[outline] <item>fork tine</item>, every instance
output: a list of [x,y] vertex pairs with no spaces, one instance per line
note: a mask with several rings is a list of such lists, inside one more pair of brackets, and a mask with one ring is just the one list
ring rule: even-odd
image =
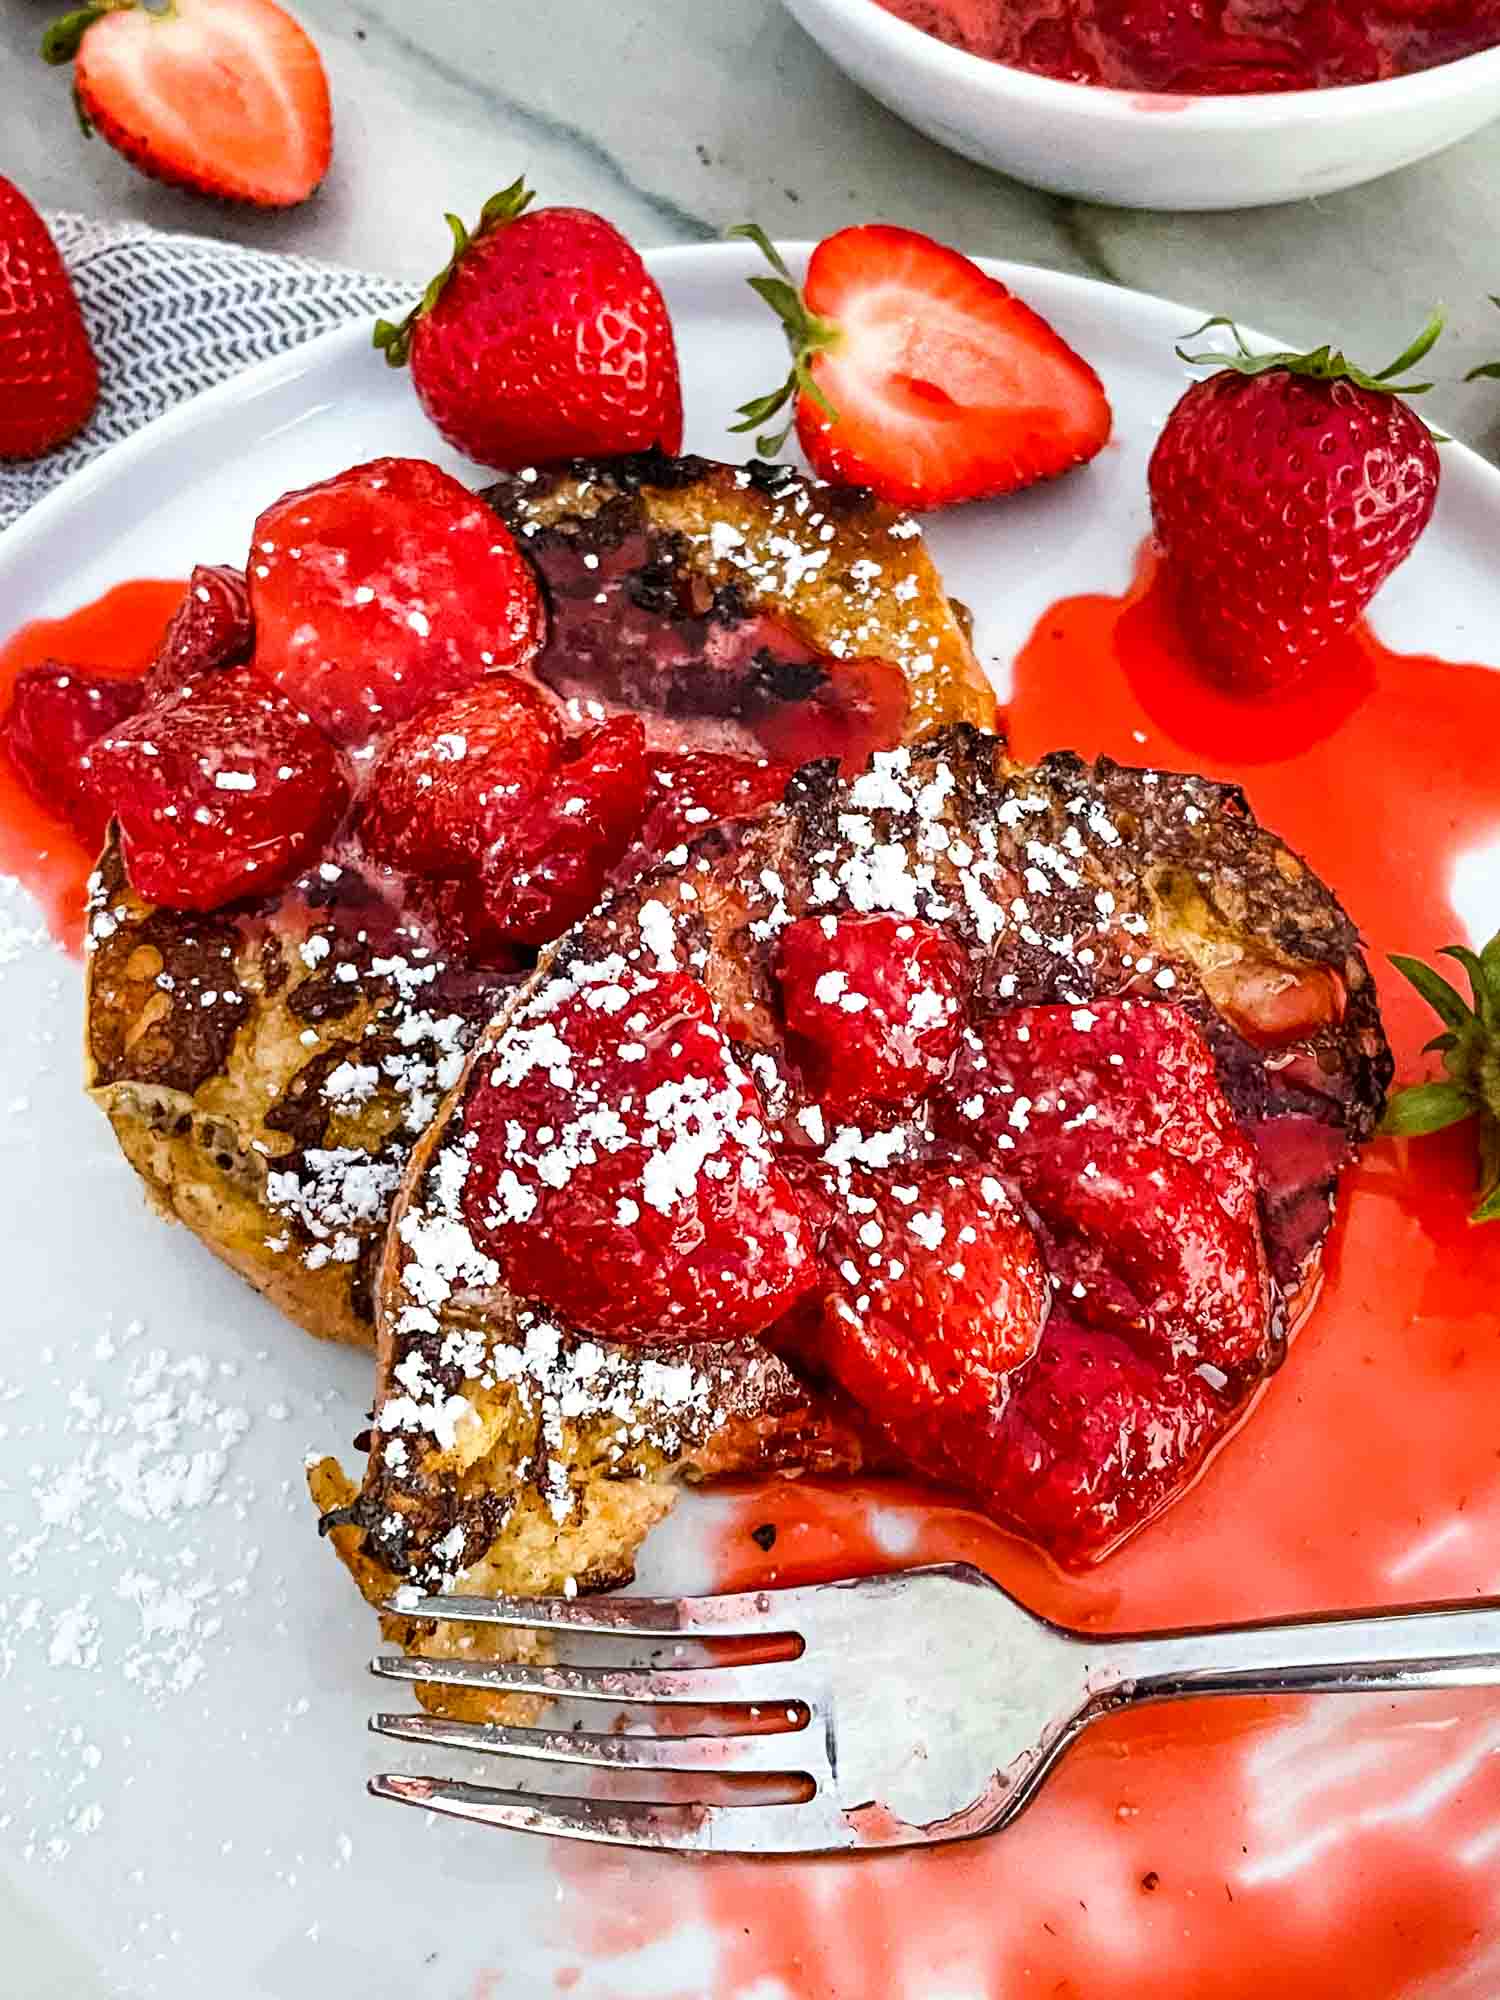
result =
[[589,1599],[541,1597],[439,1595],[386,1603],[385,1610],[409,1618],[504,1624],[539,1630],[563,1627],[579,1633],[648,1638],[687,1633],[718,1636],[762,1636],[797,1630],[797,1613],[808,1592],[796,1589],[674,1598],[628,1597]]
[[789,1661],[698,1669],[626,1669],[537,1666],[494,1661],[446,1659],[402,1655],[377,1655],[370,1663],[372,1672],[382,1678],[407,1682],[430,1682],[491,1692],[631,1703],[707,1706],[729,1705],[814,1707],[797,1688],[799,1662]]
[[492,1788],[458,1781],[385,1773],[370,1778],[368,1788],[372,1795],[488,1826],[599,1843],[682,1851],[737,1853],[811,1853],[858,1846],[858,1837],[839,1813],[820,1810],[816,1801],[805,1805],[721,1806],[560,1797]]
[[725,1774],[815,1774],[823,1763],[821,1733],[809,1730],[787,1730],[750,1735],[663,1737],[541,1730],[485,1723],[470,1723],[425,1714],[383,1713],[370,1717],[371,1732],[394,1739],[491,1755],[622,1771],[645,1770]]

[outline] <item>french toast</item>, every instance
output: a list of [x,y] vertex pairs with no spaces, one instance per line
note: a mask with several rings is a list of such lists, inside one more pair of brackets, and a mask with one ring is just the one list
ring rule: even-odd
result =
[[[1280,1361],[1287,1337],[1314,1294],[1339,1171],[1376,1127],[1392,1065],[1356,932],[1334,896],[1226,784],[1053,754],[1031,769],[1012,764],[1002,738],[959,725],[885,755],[852,780],[826,764],[799,772],[781,805],[715,830],[615,896],[569,935],[483,1034],[445,1108],[416,1147],[394,1210],[379,1283],[378,1391],[367,1472],[358,1496],[330,1460],[311,1479],[339,1550],[377,1604],[402,1583],[482,1594],[595,1590],[627,1582],[639,1544],[684,1483],[734,1473],[844,1472],[901,1462],[900,1444],[819,1370],[814,1349],[780,1338],[611,1339],[509,1288],[464,1187],[488,1143],[478,1107],[499,1082],[524,1074],[549,1026],[602,979],[633,997],[677,967],[708,991],[717,1023],[782,1158],[853,1161],[872,1187],[895,1159],[914,1176],[943,1128],[975,1147],[981,1103],[947,1094],[947,1128],[928,1110],[841,1123],[822,1114],[800,1085],[776,978],[778,938],[812,915],[831,925],[875,911],[938,930],[962,953],[972,1029],[1063,1016],[1090,1029],[1108,1005],[1164,1023],[1212,1059],[1204,1094],[1223,1098],[1235,1147],[1248,1148],[1257,1250],[1251,1335],[1225,1363],[1165,1359],[1147,1336],[1083,1321],[1066,1226],[1033,1212],[1039,1183],[1022,1178],[1019,1196],[1054,1267],[1051,1317],[1005,1397],[995,1457],[1013,1469],[989,1496],[989,1512],[1067,1562],[1093,1560],[1172,1498]],[[488,1652],[510,1643],[491,1628],[459,1640],[405,1620],[389,1629],[418,1650]],[[1050,1538],[1047,1496],[1065,1474],[1072,1527]],[[431,1700],[475,1712],[473,1691],[426,1691]],[[528,1212],[501,1180],[498,1223]],[[518,1122],[503,1158],[529,1158]],[[1019,1096],[1007,1122],[1023,1132],[1030,1098]]]
[[[524,960],[460,964],[402,882],[369,865],[346,827],[321,862],[275,896],[202,914],[150,905],[130,889],[113,835],[95,877],[88,927],[86,1083],[158,1208],[184,1224],[310,1333],[358,1344],[372,1340],[371,1284],[390,1201],[408,1154]],[[994,700],[913,522],[859,492],[826,488],[777,466],[738,467],[655,454],[514,475],[486,495],[533,561],[550,602],[550,637],[533,670],[581,722],[621,707],[643,713],[648,741],[663,748],[762,749],[779,757],[900,740],[947,720],[990,721]]]

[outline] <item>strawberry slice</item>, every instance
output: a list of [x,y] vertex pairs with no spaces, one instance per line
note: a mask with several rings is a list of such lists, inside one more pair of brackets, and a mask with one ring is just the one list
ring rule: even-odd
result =
[[184,597],[170,620],[145,679],[146,696],[152,703],[179,694],[199,675],[248,661],[253,647],[253,628],[247,582],[242,570],[222,565],[195,565]]
[[789,765],[747,756],[709,752],[651,752],[648,765],[647,816],[640,840],[645,855],[660,857],[684,842],[690,843],[710,827],[746,817],[781,799],[792,771]]
[[707,989],[683,973],[544,987],[528,1019],[509,1032],[495,1063],[486,1065],[465,1109],[470,1165],[463,1191],[464,1212],[477,1242],[496,1257],[512,1290],[561,1313],[577,1327],[625,1340],[731,1339],[755,1333],[779,1316],[816,1280],[811,1235],[790,1184],[769,1151],[760,1100],[717,1024]]
[[214,196],[273,209],[306,201],[323,179],[331,158],[332,126],[328,83],[316,48],[299,24],[272,0],[176,0],[162,8],[111,0],[65,15],[44,37],[43,54],[51,64],[73,61],[75,98],[82,120],[143,172],[158,180]]
[[141,681],[100,674],[49,660],[23,672],[16,680],[9,709],[0,725],[0,742],[27,791],[44,809],[65,821],[93,853],[101,848],[110,816],[95,787],[92,750],[98,737],[135,714],[143,700]]
[[[778,275],[750,281],[782,318],[794,361],[782,388],[742,406],[740,430],[755,430],[790,404],[803,450],[817,474],[842,485],[864,485],[893,504],[928,509],[1005,494],[1086,463],[1111,434],[1111,410],[1096,372],[1039,315],[969,259],[919,232],[875,223],[838,231],[815,247],[800,294],[777,250],[754,224],[732,232],[757,242]],[[763,455],[774,456],[786,436],[757,440]]]
[[839,1383],[905,1461],[927,1477],[981,1492],[988,1482],[994,1427],[1008,1400],[1012,1374],[1032,1355],[1047,1314],[1049,1289],[1037,1242],[988,1167],[935,1168],[884,1175],[791,1162],[787,1168],[819,1241],[823,1294],[805,1301],[769,1339]]
[[451,476],[424,460],[385,458],[357,466],[313,487],[287,494],[261,515],[254,529],[249,577],[256,634],[255,668],[299,705],[337,742],[360,744],[401,722],[443,694],[477,681],[493,670],[525,666],[541,648],[546,618],[532,569],[492,510]]

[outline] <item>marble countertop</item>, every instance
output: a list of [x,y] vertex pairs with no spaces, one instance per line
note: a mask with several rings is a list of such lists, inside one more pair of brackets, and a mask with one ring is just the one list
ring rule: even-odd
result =
[[1303,204],[1225,215],[1132,214],[1034,192],[940,150],[851,86],[773,0],[425,0],[417,10],[392,0],[293,0],[324,54],[333,86],[337,131],[334,167],[324,189],[304,208],[274,216],[216,206],[144,181],[106,146],[78,135],[64,75],[47,72],[33,52],[50,8],[36,0],[0,0],[0,167],[40,204],[150,221],[425,279],[446,254],[445,208],[473,216],[486,196],[524,170],[546,200],[582,203],[611,215],[641,246],[706,239],[751,216],[776,235],[814,238],[847,223],[877,217],[921,227],[967,248],[1097,276],[1231,314],[1309,345],[1329,337],[1377,366],[1392,357],[1440,299],[1452,315],[1429,408],[1435,421],[1500,455],[1500,387],[1458,383],[1467,367],[1500,351],[1500,316],[1487,301],[1500,272],[1500,125],[1430,161],[1359,190]]

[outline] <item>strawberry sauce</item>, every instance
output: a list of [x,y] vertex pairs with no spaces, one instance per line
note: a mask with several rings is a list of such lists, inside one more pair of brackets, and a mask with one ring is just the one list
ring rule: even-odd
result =
[[[123,583],[62,618],[32,621],[0,645],[0,711],[6,709],[16,678],[28,668],[52,659],[129,679],[143,673],[152,660],[167,622],[184,594],[185,581],[149,579]],[[18,878],[39,902],[53,935],[72,953],[82,948],[85,883],[96,858],[62,822],[40,808],[20,784],[7,759],[0,754],[0,872]]]
[[[649,1911],[698,1912],[718,1940],[716,1999],[905,2000],[1033,1994],[1080,2000],[1262,2000],[1269,1981],[1292,2000],[1479,1997],[1500,1990],[1500,1707],[1493,1691],[1422,1696],[1202,1702],[1122,1717],[1091,1730],[1011,1831],[969,1846],[850,1862],[678,1864],[639,1857],[563,1856],[569,1943],[589,1925],[597,1956],[576,1990],[588,2000],[616,2000],[610,1959],[645,1948],[662,1930]],[[732,1589],[954,1558],[976,1563],[1048,1616],[1101,1630],[1206,1622],[1500,1592],[1500,1229],[1472,1229],[1473,1135],[1465,1129],[1408,1145],[1379,1140],[1347,1180],[1320,1301],[1246,1425],[1175,1507],[1093,1571],[1069,1577],[979,1518],[901,1487],[783,1485],[738,1496],[717,1543],[718,1582]],[[1022,760],[1055,745],[1241,779],[1253,807],[1333,884],[1364,931],[1403,1081],[1422,1074],[1432,1017],[1385,964],[1389,950],[1428,955],[1465,934],[1448,894],[1455,861],[1500,835],[1500,673],[1391,652],[1361,629],[1300,699],[1246,706],[1205,688],[1185,665],[1170,605],[1147,563],[1127,596],[1071,598],[1046,613],[1018,658],[1009,727]]]

